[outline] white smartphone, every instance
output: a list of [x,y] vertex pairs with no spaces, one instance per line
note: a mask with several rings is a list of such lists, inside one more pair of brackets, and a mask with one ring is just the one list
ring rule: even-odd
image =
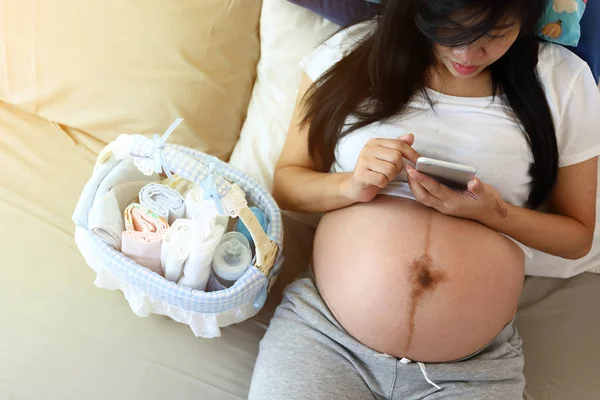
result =
[[425,174],[433,178],[437,181],[450,187],[465,190],[469,181],[475,177],[476,173],[476,168],[469,166],[435,159],[424,157],[418,157],[416,165],[416,170]]

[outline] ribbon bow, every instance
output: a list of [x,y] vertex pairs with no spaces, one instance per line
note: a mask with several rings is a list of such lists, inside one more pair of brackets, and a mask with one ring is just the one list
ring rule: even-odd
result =
[[174,180],[172,175],[171,170],[164,156],[163,152],[165,143],[169,137],[173,132],[179,125],[183,120],[183,118],[177,118],[168,128],[164,133],[161,138],[158,134],[154,134],[153,137],[155,147],[154,154],[154,173],[160,173],[164,171],[170,181]]

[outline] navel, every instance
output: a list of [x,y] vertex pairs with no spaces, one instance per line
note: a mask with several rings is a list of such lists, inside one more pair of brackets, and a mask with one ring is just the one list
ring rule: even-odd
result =
[[435,284],[434,278],[433,278],[429,269],[423,269],[418,272],[418,276],[417,279],[419,284],[425,289],[430,287],[434,282]]

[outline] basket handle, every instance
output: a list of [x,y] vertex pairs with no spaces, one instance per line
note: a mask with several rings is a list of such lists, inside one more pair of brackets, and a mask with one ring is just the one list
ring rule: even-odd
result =
[[214,164],[209,167],[209,171],[202,182],[202,186],[204,191],[204,198],[213,200],[219,213],[223,215],[228,215],[233,218],[240,218],[248,230],[254,242],[256,251],[256,262],[255,267],[261,271],[265,276],[268,276],[276,261],[278,250],[278,245],[270,240],[254,214],[248,206],[245,192],[239,185],[230,183],[231,189],[223,196],[219,195],[217,188],[216,190],[215,180],[209,178],[214,177]]

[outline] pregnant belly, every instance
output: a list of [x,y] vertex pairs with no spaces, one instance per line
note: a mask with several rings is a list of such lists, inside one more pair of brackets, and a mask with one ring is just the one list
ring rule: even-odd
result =
[[423,362],[441,362],[454,360],[470,355],[488,344],[514,316],[524,277],[524,255],[517,245],[498,233],[478,223],[446,216],[408,199],[389,196],[380,196],[373,201],[330,212],[323,217],[317,230],[314,247],[313,262],[316,283],[324,300],[341,325],[357,340],[379,352]]

